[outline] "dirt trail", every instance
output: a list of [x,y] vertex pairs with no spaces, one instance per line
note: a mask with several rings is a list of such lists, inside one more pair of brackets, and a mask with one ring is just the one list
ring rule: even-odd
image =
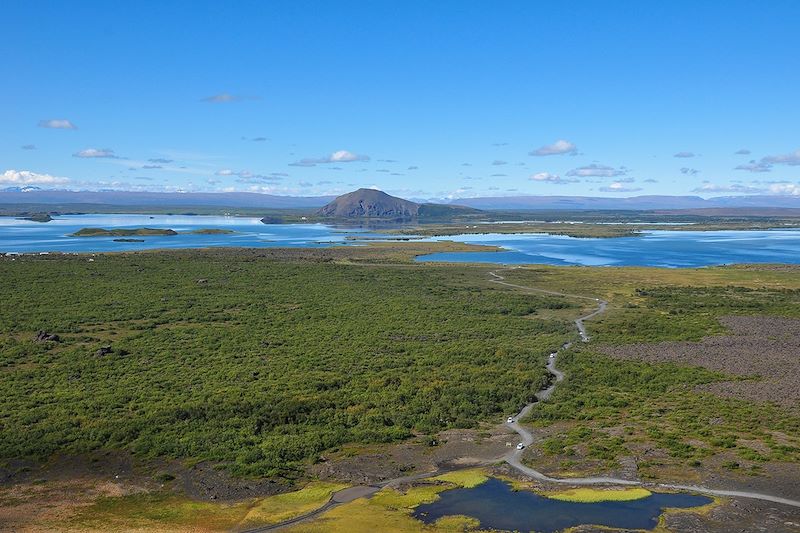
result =
[[[522,473],[541,481],[573,485],[588,485],[603,484],[628,485],[689,491],[719,496],[750,498],[800,507],[800,501],[755,492],[714,489],[700,486],[648,483],[611,477],[553,478],[522,464],[521,460],[524,450],[515,449],[503,457],[508,464]],[[591,300],[597,303],[597,310],[574,320],[582,342],[589,342],[589,337],[585,328],[584,321],[599,315],[607,310],[607,301],[582,295],[576,295],[519,285],[506,282],[504,277],[496,272],[514,270],[514,268],[506,268],[489,272],[493,282],[527,291],[584,300]],[[526,448],[534,442],[532,434],[516,422],[526,416],[537,404],[529,403],[506,425],[519,434],[523,443]],[[556,368],[558,351],[548,360],[547,369],[555,378],[554,383],[536,395],[539,401],[547,401],[558,383],[563,380],[564,374]],[[568,349],[572,343],[566,343],[561,349]]]
[[[521,459],[524,450],[514,449],[506,454],[502,459],[521,473],[544,482],[572,485],[623,485],[688,491],[716,496],[748,498],[778,503],[800,508],[800,501],[754,492],[713,489],[699,486],[670,484],[658,484],[610,477],[554,478],[522,464]],[[329,501],[321,507],[308,513],[280,523],[246,530],[244,533],[258,533],[276,530],[312,519],[333,507],[364,497],[369,497],[383,488],[430,477],[442,472],[437,471],[417,474],[389,480],[379,484],[354,486],[334,493]],[[590,338],[583,322],[607,311],[608,302],[602,299],[525,286],[507,282],[498,272],[513,270],[520,267],[512,267],[490,271],[491,282],[529,292],[558,296],[595,302],[598,309],[578,318],[574,322],[582,342],[588,342]],[[536,406],[535,402],[526,405],[506,425],[518,434],[526,448],[534,442],[532,434],[517,422],[523,418]],[[556,387],[564,378],[564,374],[555,367],[559,352],[555,352],[548,360],[547,369],[555,378],[551,385],[536,394],[537,401],[547,401]],[[573,344],[567,341],[561,349],[567,349]]]

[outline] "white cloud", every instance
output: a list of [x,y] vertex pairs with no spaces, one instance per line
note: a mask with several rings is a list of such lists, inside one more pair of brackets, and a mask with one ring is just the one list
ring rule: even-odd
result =
[[678,158],[692,158],[696,156],[696,154],[692,152],[685,151],[681,151],[681,152],[676,153],[672,156]]
[[530,176],[529,180],[549,183],[562,184],[578,182],[578,179],[570,178],[563,178],[558,175],[547,172],[540,172]]
[[784,164],[792,166],[800,166],[800,148],[792,153],[779,155],[767,156],[761,159],[761,163],[772,164]]
[[82,150],[73,154],[74,157],[83,158],[101,158],[116,159],[120,159],[120,157],[116,155],[112,149],[105,148],[101,149],[90,148],[88,149]]
[[38,124],[38,126],[43,128],[58,129],[63,129],[76,130],[77,128],[70,120],[64,119],[50,119],[48,120],[41,120]]
[[748,155],[752,152],[748,149],[744,148],[742,148],[733,153],[736,155]]
[[319,158],[307,158],[291,163],[290,166],[312,167],[318,164],[335,163],[360,162],[365,162],[370,160],[370,157],[365,155],[361,155],[345,150],[338,150],[328,156]]
[[618,182],[614,182],[609,185],[601,187],[599,190],[605,192],[635,192],[643,189],[636,187],[627,187],[624,183]]
[[768,189],[770,193],[779,195],[783,195],[800,196],[800,185],[792,183],[776,183],[770,185]]
[[595,164],[591,164],[586,166],[581,167],[571,170],[567,174],[568,176],[589,177],[614,177],[624,175],[627,171],[622,168],[617,169],[605,165]]
[[63,184],[71,181],[67,178],[63,177],[58,177],[47,174],[41,174],[26,170],[18,170],[10,169],[0,174],[0,183],[7,184],[23,185],[30,184]]
[[568,154],[575,155],[577,152],[577,146],[570,142],[562,139],[551,144],[542,146],[528,153],[532,156],[540,156],[559,155]]

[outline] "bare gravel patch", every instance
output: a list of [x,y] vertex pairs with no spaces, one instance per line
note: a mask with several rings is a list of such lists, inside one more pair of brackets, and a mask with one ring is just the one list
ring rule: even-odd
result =
[[724,396],[755,401],[772,401],[787,407],[800,408],[800,387],[798,381],[800,374],[800,320],[777,317],[729,316],[720,318],[720,322],[731,331],[726,335],[707,337],[698,342],[676,342],[642,343],[599,347],[600,352],[617,358],[655,363],[670,362],[694,366],[699,366],[737,376],[759,378],[751,380],[719,382],[701,386],[698,390],[707,391]]

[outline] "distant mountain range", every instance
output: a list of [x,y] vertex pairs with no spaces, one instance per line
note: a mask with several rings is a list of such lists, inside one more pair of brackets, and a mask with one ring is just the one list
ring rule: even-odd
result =
[[238,207],[274,209],[279,208],[318,208],[335,198],[332,196],[306,197],[273,195],[256,193],[175,193],[107,191],[90,192],[83,191],[31,190],[23,191],[5,189],[0,192],[0,204],[100,204],[114,206],[151,206]]
[[678,210],[686,209],[759,207],[764,208],[800,208],[800,196],[740,196],[718,197],[705,199],[698,196],[682,196],[651,195],[620,198],[567,196],[526,196],[465,198],[453,200],[454,203],[484,210],[510,209],[515,210]]
[[[717,197],[705,199],[698,196],[638,196],[623,198],[568,196],[518,196],[461,198],[438,202],[419,203],[384,195],[391,199],[387,205],[376,203],[377,212],[387,213],[392,210],[399,212],[419,214],[414,207],[426,206],[426,210],[432,210],[436,205],[439,210],[446,206],[463,206],[484,210],[668,210],[734,208],[800,208],[800,196],[774,196],[762,195]],[[0,191],[0,204],[101,204],[109,206],[162,206],[231,207],[275,209],[291,208],[300,209],[319,209],[336,199],[332,196],[285,196],[254,193],[172,193],[108,191],[88,192],[43,190],[33,187],[11,187]],[[340,214],[355,206],[349,202],[354,198],[344,194],[340,203],[330,206],[330,216],[350,216]],[[378,192],[371,189],[359,189],[360,195],[365,199]]]

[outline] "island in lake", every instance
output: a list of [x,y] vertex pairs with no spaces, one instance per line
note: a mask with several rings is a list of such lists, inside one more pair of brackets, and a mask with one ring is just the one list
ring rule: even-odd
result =
[[[143,236],[172,236],[177,235],[180,233],[172,229],[152,228],[117,228],[113,229],[97,228],[83,228],[69,235],[75,237],[120,237]],[[182,233],[206,235],[223,234],[231,234],[236,231],[226,229],[214,228],[203,228]],[[117,242],[135,242],[132,240],[128,240],[116,239]]]

